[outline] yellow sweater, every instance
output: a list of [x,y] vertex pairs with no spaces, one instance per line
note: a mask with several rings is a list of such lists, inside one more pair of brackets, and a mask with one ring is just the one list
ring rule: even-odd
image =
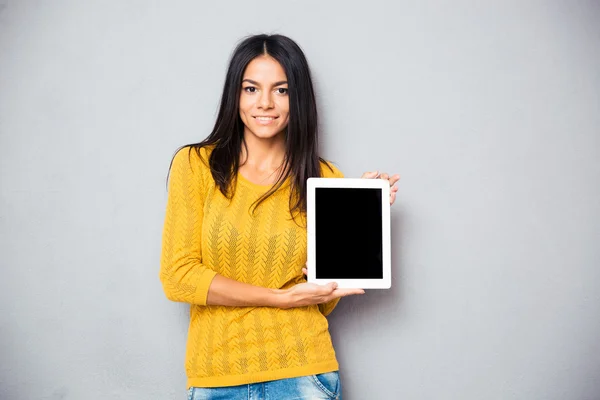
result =
[[[160,276],[166,295],[170,300],[191,304],[185,366],[188,379],[188,386],[205,387],[231,386],[336,371],[338,367],[325,316],[333,310],[338,301],[316,306],[293,308],[206,306],[207,294],[212,280],[216,273],[236,280],[263,287],[284,289],[305,281],[301,270],[307,259],[306,230],[290,220],[289,205],[289,184],[282,187],[259,206],[253,216],[250,212],[250,205],[270,188],[255,184],[238,175],[236,191],[231,201],[224,197],[214,183],[208,165],[208,151],[203,147],[200,158],[194,149],[184,148],[176,154],[170,172],[168,197],[163,235]],[[322,165],[323,177],[342,177],[341,171],[332,166],[334,172]]]

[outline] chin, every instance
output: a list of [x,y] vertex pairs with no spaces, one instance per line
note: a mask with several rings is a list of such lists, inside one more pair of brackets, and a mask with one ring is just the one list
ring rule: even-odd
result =
[[276,137],[281,134],[283,134],[283,130],[271,130],[273,129],[266,130],[262,130],[258,129],[251,132],[257,137],[263,139],[270,139]]

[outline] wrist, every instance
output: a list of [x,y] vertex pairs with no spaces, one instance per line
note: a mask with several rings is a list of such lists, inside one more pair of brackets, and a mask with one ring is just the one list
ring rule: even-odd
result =
[[288,290],[280,289],[271,289],[271,306],[284,309],[290,308],[290,303],[289,299]]

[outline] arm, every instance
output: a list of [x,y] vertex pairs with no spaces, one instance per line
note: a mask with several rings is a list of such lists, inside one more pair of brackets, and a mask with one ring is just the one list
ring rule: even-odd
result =
[[356,294],[364,294],[364,290],[358,289],[337,289],[337,284],[331,283],[324,285],[305,283],[298,284],[288,289],[273,289],[255,286],[237,281],[217,274],[213,280],[209,290],[207,304],[212,305],[235,306],[259,306],[276,307],[285,309],[318,304],[319,308],[324,305],[337,303],[341,297]]
[[163,230],[160,272],[159,276],[166,296],[169,300],[199,305],[206,305],[208,291],[216,272],[202,264],[201,247],[201,237],[204,201],[202,170],[202,162],[195,151],[186,147],[180,150],[173,159],[169,176],[167,206]]
[[208,292],[207,305],[238,306],[263,306],[284,308],[283,290],[260,287],[234,280],[217,274],[213,280]]

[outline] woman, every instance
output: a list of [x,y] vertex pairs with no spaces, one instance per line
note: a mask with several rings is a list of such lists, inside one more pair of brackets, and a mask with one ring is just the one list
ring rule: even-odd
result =
[[[191,303],[190,321],[185,362],[190,399],[287,399],[341,399],[338,365],[325,318],[343,296],[362,294],[362,289],[338,289],[335,283],[320,285],[306,283],[304,266],[306,262],[306,179],[314,176],[343,177],[338,169],[318,156],[317,111],[309,67],[302,51],[294,41],[282,35],[256,35],[244,39],[234,50],[227,73],[218,116],[213,131],[203,142],[182,147],[172,160],[169,178],[169,191],[163,237],[160,278],[169,300]],[[398,177],[381,174],[392,186],[390,202],[394,202]],[[380,176],[375,172],[362,175],[371,179]]]

